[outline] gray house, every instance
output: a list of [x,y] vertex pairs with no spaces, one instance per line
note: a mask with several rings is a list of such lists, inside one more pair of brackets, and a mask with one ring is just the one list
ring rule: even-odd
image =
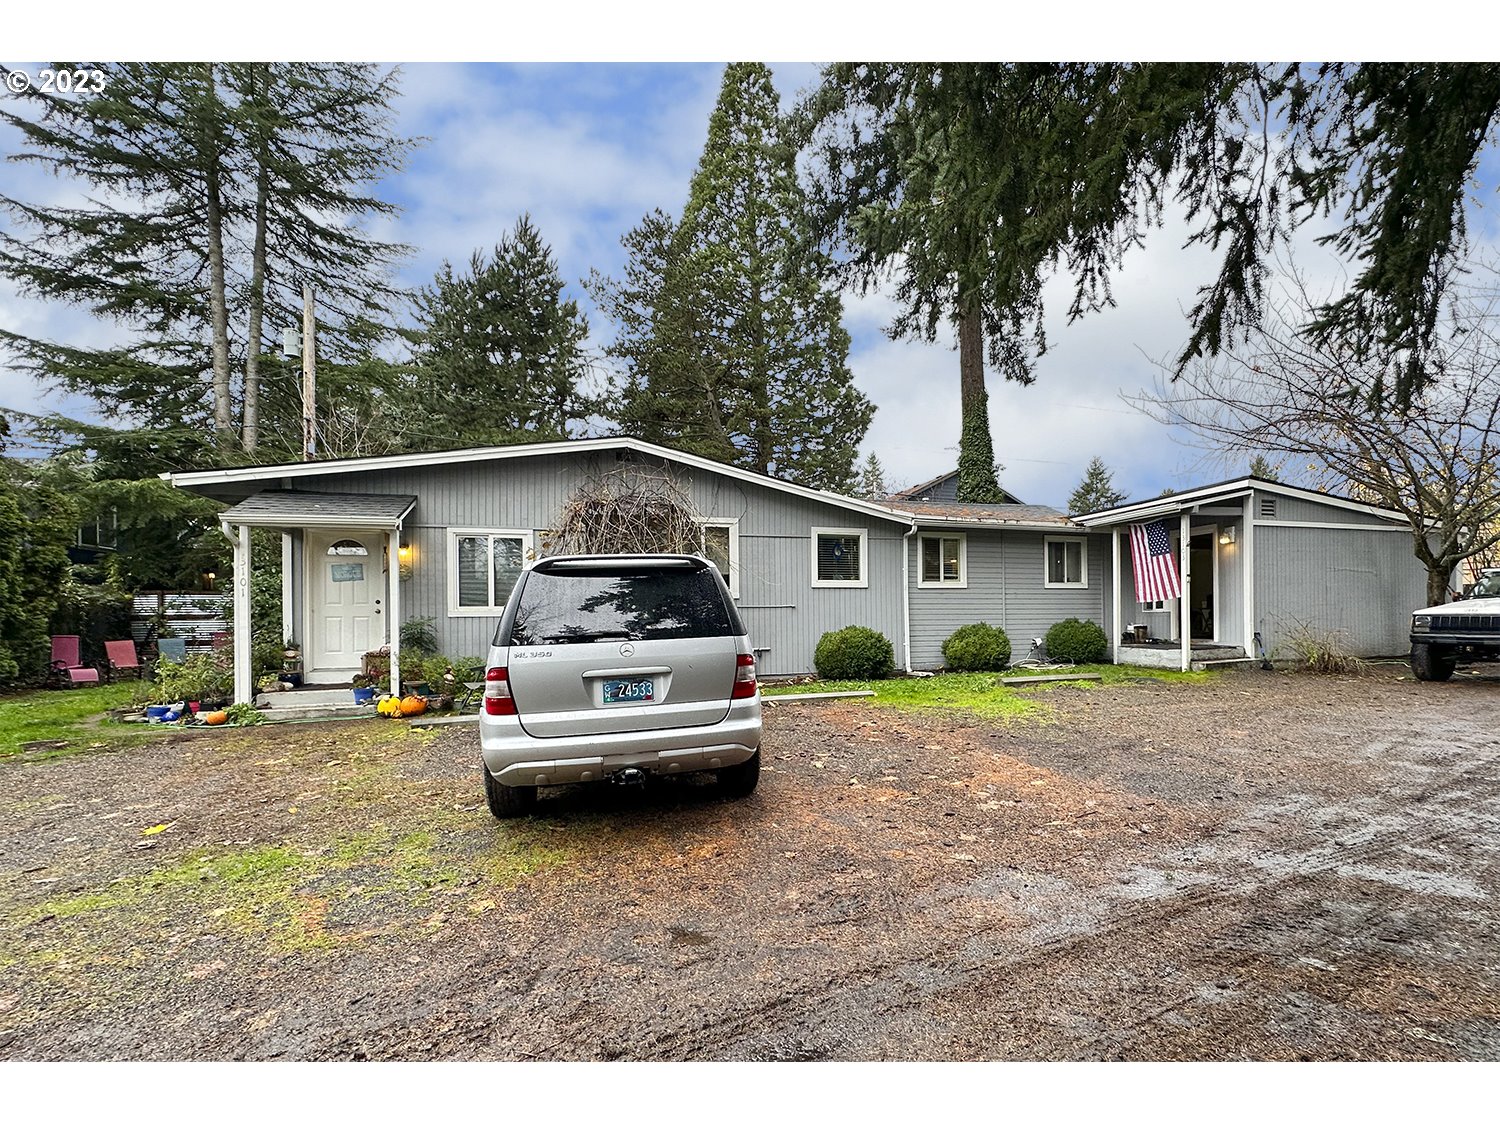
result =
[[[814,647],[824,631],[864,624],[891,638],[900,664],[909,670],[941,667],[941,642],[959,625],[982,620],[1005,627],[1018,651],[1067,616],[1094,620],[1118,638],[1115,622],[1147,619],[1155,639],[1176,640],[1170,621],[1190,614],[1157,608],[1122,605],[1114,545],[1125,523],[1199,506],[1180,523],[1195,548],[1201,531],[1233,523],[1217,509],[1251,510],[1263,494],[1292,504],[1280,517],[1290,527],[1322,528],[1353,520],[1389,531],[1389,513],[1260,481],[1192,493],[1072,520],[1052,508],[1016,503],[973,506],[944,498],[945,477],[878,504],[817,490],[623,437],[166,474],[170,483],[227,503],[220,525],[234,546],[235,621],[249,620],[250,528],[278,529],[282,539],[282,634],[302,648],[307,683],[347,683],[366,651],[388,644],[398,671],[401,621],[431,617],[441,649],[449,655],[483,656],[517,574],[539,552],[564,503],[584,481],[628,464],[672,476],[701,517],[704,555],[719,564],[751,632],[763,676],[811,672]],[[1250,621],[1303,609],[1339,614],[1370,592],[1342,588],[1319,577],[1316,592],[1277,593],[1293,572],[1264,532],[1252,603],[1233,553],[1214,553],[1211,605],[1245,605],[1244,619],[1216,615],[1212,639],[1250,651]],[[252,697],[249,630],[236,629],[236,700]],[[1392,577],[1383,614],[1400,618],[1422,598]],[[1338,558],[1356,542],[1324,534],[1314,538]],[[1295,503],[1320,503],[1333,515],[1296,520]],[[1389,564],[1402,576],[1414,569],[1408,544],[1404,563],[1392,550]],[[1377,536],[1387,546],[1398,547],[1400,536]],[[1311,590],[1305,573],[1291,587]],[[1158,661],[1162,646],[1141,647]],[[1260,528],[1259,518],[1232,526]]]

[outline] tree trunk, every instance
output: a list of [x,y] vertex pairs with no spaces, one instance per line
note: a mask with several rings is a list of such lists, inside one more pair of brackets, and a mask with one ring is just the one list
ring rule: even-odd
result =
[[989,425],[983,362],[983,331],[981,315],[977,305],[971,305],[959,311],[958,324],[960,362],[961,414],[958,466],[959,471],[957,499],[961,502],[994,503],[1003,499],[995,472],[993,448]]
[[1427,605],[1434,606],[1448,602],[1450,597],[1450,587],[1449,583],[1452,571],[1452,566],[1445,566],[1440,561],[1434,565],[1429,565],[1427,581]]
[[223,183],[218,144],[212,128],[217,118],[213,64],[205,64],[207,93],[205,132],[206,209],[210,282],[209,298],[212,338],[212,374],[214,425],[220,440],[231,440],[233,431],[224,245]]
[[[259,363],[263,334],[264,297],[266,282],[266,249],[269,178],[269,155],[262,140],[257,152],[257,175],[251,279],[248,297],[248,316],[243,404],[242,447],[247,452],[254,452],[258,446],[258,417]],[[250,80],[252,94],[258,93],[253,74]]]

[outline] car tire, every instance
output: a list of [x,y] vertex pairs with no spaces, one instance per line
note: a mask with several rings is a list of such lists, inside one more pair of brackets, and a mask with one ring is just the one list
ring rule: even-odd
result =
[[482,761],[481,766],[484,777],[485,794],[488,806],[492,814],[498,819],[510,819],[525,815],[534,809],[537,798],[537,787],[521,787],[505,785],[497,781]]
[[760,753],[758,748],[747,761],[735,766],[723,768],[717,771],[717,782],[720,793],[727,799],[739,799],[750,795],[757,787],[760,770]]
[[1456,665],[1456,659],[1454,655],[1447,653],[1440,647],[1427,644],[1413,644],[1411,652],[1411,664],[1415,677],[1420,681],[1447,681],[1453,675]]

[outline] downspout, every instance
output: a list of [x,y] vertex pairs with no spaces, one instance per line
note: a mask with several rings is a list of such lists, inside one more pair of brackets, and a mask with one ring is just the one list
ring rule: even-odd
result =
[[902,537],[903,549],[903,585],[902,589],[903,601],[903,635],[904,669],[908,674],[913,672],[911,648],[910,585],[909,573],[910,565],[909,543],[918,530],[917,520],[913,518],[910,530]]

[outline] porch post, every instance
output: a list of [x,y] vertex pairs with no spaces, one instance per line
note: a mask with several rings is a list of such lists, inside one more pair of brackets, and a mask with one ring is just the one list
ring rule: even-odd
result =
[[1192,610],[1190,592],[1190,512],[1185,508],[1180,515],[1180,597],[1179,602],[1181,657],[1181,670],[1185,672],[1189,670],[1191,661],[1191,614]]
[[1121,558],[1120,529],[1114,526],[1111,530],[1113,579],[1112,588],[1112,663],[1118,664],[1120,660],[1120,648],[1122,632],[1121,611],[1122,596],[1121,589]]
[[291,531],[283,530],[282,535],[282,591],[281,604],[282,626],[282,642],[284,647],[293,642],[295,635],[293,619],[293,552]]
[[1246,656],[1253,658],[1257,655],[1254,650],[1254,597],[1253,514],[1253,494],[1244,500],[1244,513],[1241,522],[1239,557],[1243,597],[1243,609],[1244,621],[1242,634]]
[[234,534],[233,587],[234,627],[233,632],[234,703],[252,703],[254,691],[252,671],[252,628],[250,600],[251,546],[250,527],[240,524]]
[[388,533],[387,569],[388,581],[388,616],[391,693],[396,696],[401,695],[400,668],[400,526]]

